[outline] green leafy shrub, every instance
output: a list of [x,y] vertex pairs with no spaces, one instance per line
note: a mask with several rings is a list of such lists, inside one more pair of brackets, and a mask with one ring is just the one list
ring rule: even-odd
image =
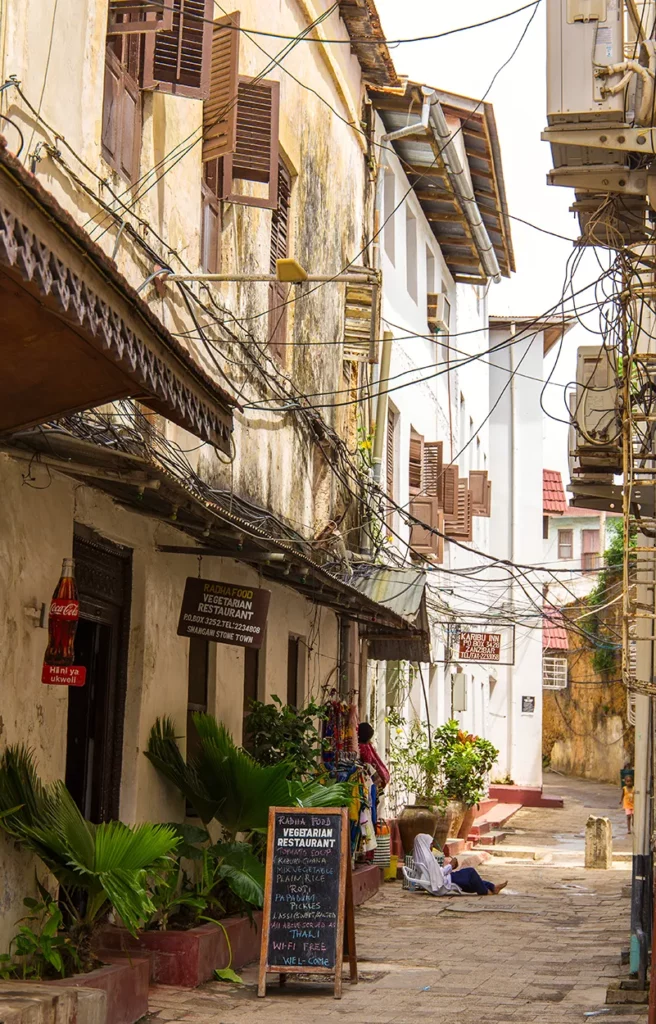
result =
[[316,722],[326,717],[326,706],[311,702],[303,708],[284,705],[279,697],[273,695],[271,704],[251,700],[250,710],[245,720],[246,746],[252,757],[261,765],[273,765],[288,760],[293,766],[293,775],[300,779],[310,778],[316,775],[324,747],[324,743]]
[[20,926],[18,932],[11,942],[8,953],[0,954],[0,975],[4,980],[20,978],[40,981],[56,977],[68,977],[82,969],[82,962],[72,938],[66,931],[62,911],[50,893],[37,879],[37,886],[42,899],[24,898],[23,905],[31,912],[17,922]]

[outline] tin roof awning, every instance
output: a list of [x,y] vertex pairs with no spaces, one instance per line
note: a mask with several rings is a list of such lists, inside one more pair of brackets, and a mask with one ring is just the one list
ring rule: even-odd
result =
[[388,47],[374,0],[340,0],[339,13],[352,39],[351,48],[361,66],[363,81],[381,86],[394,87],[399,85],[399,79]]
[[405,660],[424,663],[430,662],[430,636],[426,604],[426,592],[427,574],[422,570],[389,568],[363,564],[356,566],[350,585],[404,619],[408,625],[405,635],[397,632],[393,634],[381,625],[369,625],[362,635],[368,640],[368,655],[375,660]]
[[[398,156],[455,279],[468,282],[485,281],[490,277],[482,260],[482,252],[459,192],[458,184],[445,161],[445,143],[433,133],[420,129],[424,94],[422,85],[408,81],[404,92],[398,89],[370,88],[369,95],[384,124],[387,133],[391,133],[417,125],[418,134],[407,134],[390,142]],[[515,270],[514,256],[499,143],[492,105],[432,88],[431,94],[440,104],[455,144],[465,157],[464,170],[470,181],[473,197],[496,257],[501,275],[507,277]]]
[[7,151],[5,140],[0,137],[0,400],[0,435],[130,396],[223,451],[230,452],[234,400],[211,379],[151,311],[105,253],[59,204],[53,195]]

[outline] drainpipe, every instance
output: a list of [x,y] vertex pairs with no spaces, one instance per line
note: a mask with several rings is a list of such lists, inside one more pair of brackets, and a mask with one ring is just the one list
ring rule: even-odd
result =
[[377,402],[372,462],[374,482],[380,486],[383,449],[388,407],[388,393],[393,335],[387,330],[383,336]]
[[[510,334],[513,341],[508,347],[510,376],[509,393],[510,414],[509,421],[509,560],[514,563],[515,559],[515,530],[516,516],[515,512],[516,456],[515,440],[516,436],[515,426],[516,406],[514,343],[516,328],[515,323],[510,324]],[[507,684],[507,715],[508,771],[512,779],[514,728],[514,666],[510,665],[508,669]],[[515,583],[513,582],[510,592],[511,602],[511,611],[514,611]]]
[[486,274],[497,283],[501,280],[501,274],[495,251],[482,218],[471,183],[462,165],[461,160],[439,100],[433,95],[430,105],[429,124],[440,145],[440,155],[469,225]]

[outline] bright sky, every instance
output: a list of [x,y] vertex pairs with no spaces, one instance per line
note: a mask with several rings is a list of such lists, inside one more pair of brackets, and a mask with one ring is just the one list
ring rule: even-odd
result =
[[[551,166],[550,147],[539,138],[546,125],[546,4],[543,0],[516,55],[498,77],[486,99],[494,104],[510,214],[572,239],[578,235],[578,222],[568,208],[574,200],[574,190],[546,185],[546,175]],[[402,45],[391,50],[398,71],[417,81],[481,100],[497,70],[512,53],[532,13],[530,9],[499,22],[438,40]],[[571,244],[511,221],[517,271],[512,279],[490,288],[490,312],[499,314],[538,315],[548,312],[560,299],[566,272],[566,264],[574,249]],[[375,0],[389,39],[435,33],[484,20],[523,5],[524,0],[465,0],[459,4],[441,0]],[[574,380],[577,345],[599,343],[579,325],[566,336],[552,380],[562,385]],[[566,427],[545,417],[545,467],[559,469],[567,481]],[[600,272],[590,252],[585,254],[575,278],[575,288],[582,288]],[[561,388],[547,387],[544,406],[554,415],[565,416]],[[545,377],[553,365],[553,359],[545,360]],[[581,296],[581,302],[592,301],[591,290]]]

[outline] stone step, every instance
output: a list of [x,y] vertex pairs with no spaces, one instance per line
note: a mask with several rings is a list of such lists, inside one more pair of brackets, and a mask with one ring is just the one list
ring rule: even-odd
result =
[[486,847],[495,845],[503,841],[506,837],[508,833],[501,830],[492,830],[487,833],[478,837],[474,840],[477,845]]
[[644,1005],[648,1004],[649,997],[649,993],[648,989],[641,989],[632,987],[628,983],[630,979],[625,980],[621,979],[616,981],[612,981],[607,988],[606,1003],[611,1005],[626,1004],[637,1004]]
[[72,985],[64,989],[47,982],[0,981],[0,1017],[4,1024],[105,1024],[107,1016],[107,998],[105,992],[97,989],[88,989]]
[[543,859],[545,854],[550,853],[551,851],[535,849],[533,848],[509,845],[505,844],[491,846],[487,852],[491,855],[495,857],[523,860],[529,860],[538,861]]
[[444,851],[447,856],[457,856],[465,851],[467,847],[467,843],[465,839],[455,838],[450,838],[445,842]]
[[481,817],[487,816],[488,812],[498,805],[499,801],[495,798],[490,798],[488,797],[480,802],[478,810],[478,816]]
[[488,797],[497,799],[501,803],[518,803],[524,806],[558,809],[563,807],[563,798],[543,795],[542,787],[498,784],[491,784]]

